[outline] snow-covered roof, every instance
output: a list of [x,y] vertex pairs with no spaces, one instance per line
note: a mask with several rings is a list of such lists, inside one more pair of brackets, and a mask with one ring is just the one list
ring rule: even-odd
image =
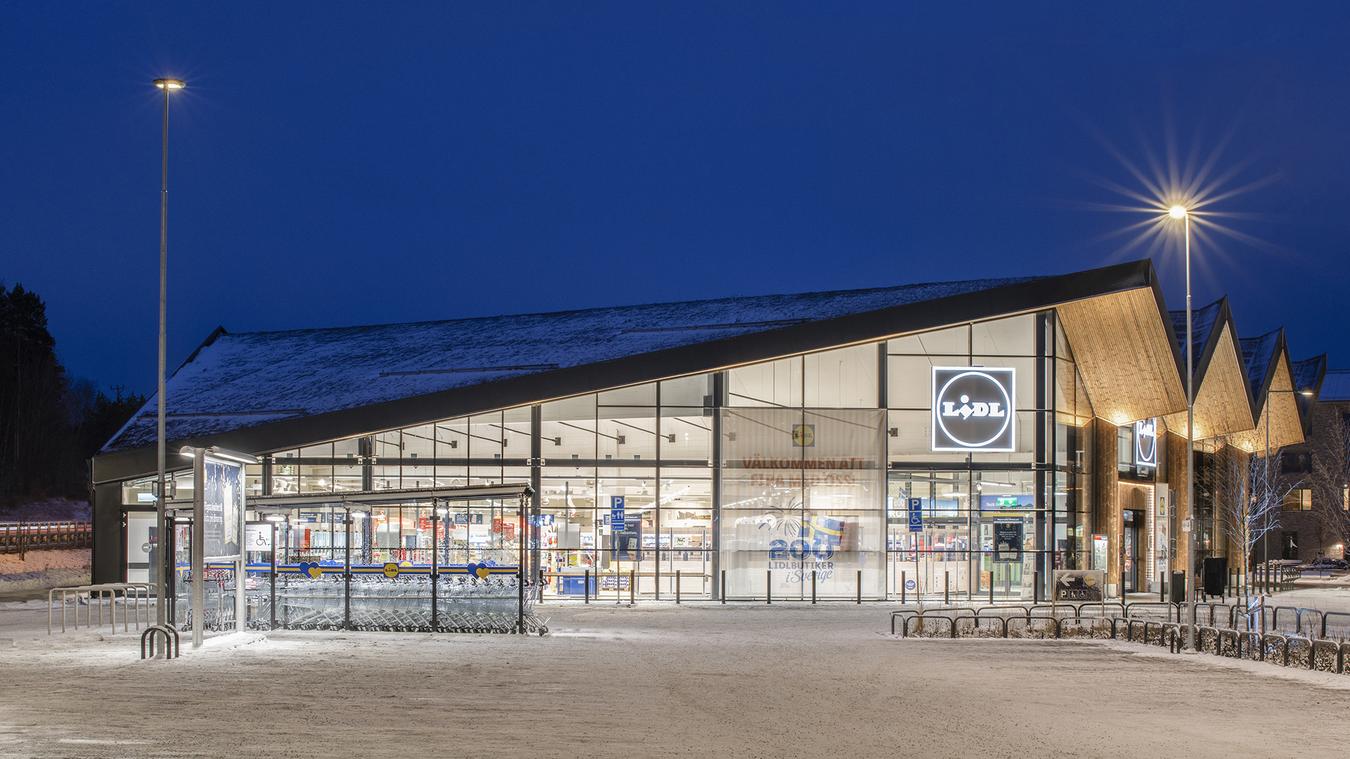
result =
[[1273,362],[1277,357],[1282,331],[1277,329],[1260,336],[1249,338],[1240,338],[1239,343],[1247,373],[1249,388],[1253,398],[1260,402],[1265,380]]
[[1350,370],[1330,370],[1325,373],[1318,398],[1323,401],[1350,401]]
[[1295,389],[1300,392],[1305,391],[1316,392],[1326,371],[1327,359],[1327,354],[1320,355],[1292,362],[1291,368]]
[[[1223,312],[1224,299],[1220,299],[1208,305],[1192,310],[1192,346],[1194,361],[1194,376],[1197,381],[1203,376],[1203,368],[1201,359],[1204,355],[1205,348],[1221,325],[1220,318]],[[1184,361],[1186,346],[1186,310],[1182,309],[1168,311],[1176,336],[1176,344],[1180,355]]]
[[[1043,278],[1024,277],[918,284],[856,290],[756,296],[415,323],[233,334],[220,329],[174,373],[167,386],[167,438],[177,440],[493,382],[498,380],[578,366],[1012,285]],[[104,446],[103,453],[147,446],[155,442],[155,401],[154,397]]]

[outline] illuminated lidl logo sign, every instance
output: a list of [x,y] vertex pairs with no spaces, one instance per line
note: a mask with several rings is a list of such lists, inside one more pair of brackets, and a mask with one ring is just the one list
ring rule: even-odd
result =
[[1135,466],[1142,468],[1152,468],[1157,466],[1157,421],[1155,417],[1135,422]]
[[933,367],[932,372],[932,451],[966,451],[1011,452],[1015,450],[1015,417],[1013,399],[1015,395],[1015,370],[1010,368],[962,367]]

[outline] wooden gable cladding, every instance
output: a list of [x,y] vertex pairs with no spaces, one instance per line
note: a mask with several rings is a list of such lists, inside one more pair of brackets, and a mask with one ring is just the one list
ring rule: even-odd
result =
[[[1255,423],[1252,412],[1242,360],[1238,351],[1236,339],[1229,324],[1225,323],[1217,332],[1210,359],[1196,379],[1195,394],[1195,440],[1202,440],[1252,430]],[[1165,419],[1168,429],[1184,437],[1186,433],[1186,417],[1183,398],[1183,411],[1168,415]],[[1196,355],[1195,360],[1199,366],[1200,357]]]
[[1074,301],[1057,306],[1058,316],[1071,346],[1096,416],[1118,425],[1145,418],[1170,414],[1186,408],[1186,396],[1179,373],[1170,331],[1154,290],[1145,287]]
[[1292,376],[1287,355],[1281,350],[1268,389],[1260,399],[1260,415],[1252,429],[1233,436],[1233,445],[1249,453],[1263,453],[1266,448],[1267,415],[1269,414],[1269,447],[1272,452],[1284,446],[1301,443],[1305,440],[1303,426],[1297,402],[1297,395],[1293,390]]

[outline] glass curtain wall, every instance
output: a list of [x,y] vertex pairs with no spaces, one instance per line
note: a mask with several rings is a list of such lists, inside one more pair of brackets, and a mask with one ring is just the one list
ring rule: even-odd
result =
[[[1081,430],[1092,415],[1065,340],[1058,335],[1053,311],[975,323],[891,340],[886,343],[889,485],[888,553],[890,593],[961,598],[1030,598],[1048,586],[1052,569],[1074,566],[1080,551],[1084,482],[1077,474],[1083,459]],[[934,367],[1008,368],[1013,370],[1015,430],[1013,451],[934,451],[932,376]]]
[[883,546],[884,502],[884,412],[878,407],[879,349],[874,343],[729,369],[725,407],[721,412],[721,555],[728,598],[822,598],[885,597],[885,573]]
[[[1070,351],[1051,311],[993,320],[519,407],[450,419],[267,454],[247,471],[249,493],[270,495],[422,490],[466,485],[534,482],[538,492],[529,535],[521,535],[517,503],[471,502],[439,507],[423,497],[372,507],[351,525],[351,549],[354,562],[428,564],[434,551],[441,564],[485,562],[514,565],[523,539],[548,575],[545,597],[605,596],[715,598],[724,579],[731,599],[878,598],[912,596],[1031,598],[1035,581],[1048,588],[1051,570],[1086,566],[1092,435],[1083,432],[1094,415]],[[933,451],[933,367],[987,367],[1013,370],[1015,434],[1010,451]],[[347,543],[337,508],[294,509],[283,526],[283,548],[290,561],[340,562]],[[144,506],[150,499],[148,480],[124,485],[124,503]],[[176,498],[191,498],[191,475],[175,477]],[[442,519],[432,541],[432,516]]]
[[710,456],[711,440],[711,375],[698,375],[547,402],[540,406],[541,477],[538,539],[541,565],[551,576],[544,594],[558,597],[609,596],[623,599],[630,595],[673,597],[677,590],[691,597],[706,596],[710,590],[712,505]]

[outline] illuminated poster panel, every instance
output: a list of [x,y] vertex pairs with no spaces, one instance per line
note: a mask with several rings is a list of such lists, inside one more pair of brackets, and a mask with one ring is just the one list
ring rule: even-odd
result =
[[244,510],[244,466],[240,463],[218,459],[208,456],[204,460],[204,479],[202,524],[205,556],[211,558],[240,556],[240,527]]

